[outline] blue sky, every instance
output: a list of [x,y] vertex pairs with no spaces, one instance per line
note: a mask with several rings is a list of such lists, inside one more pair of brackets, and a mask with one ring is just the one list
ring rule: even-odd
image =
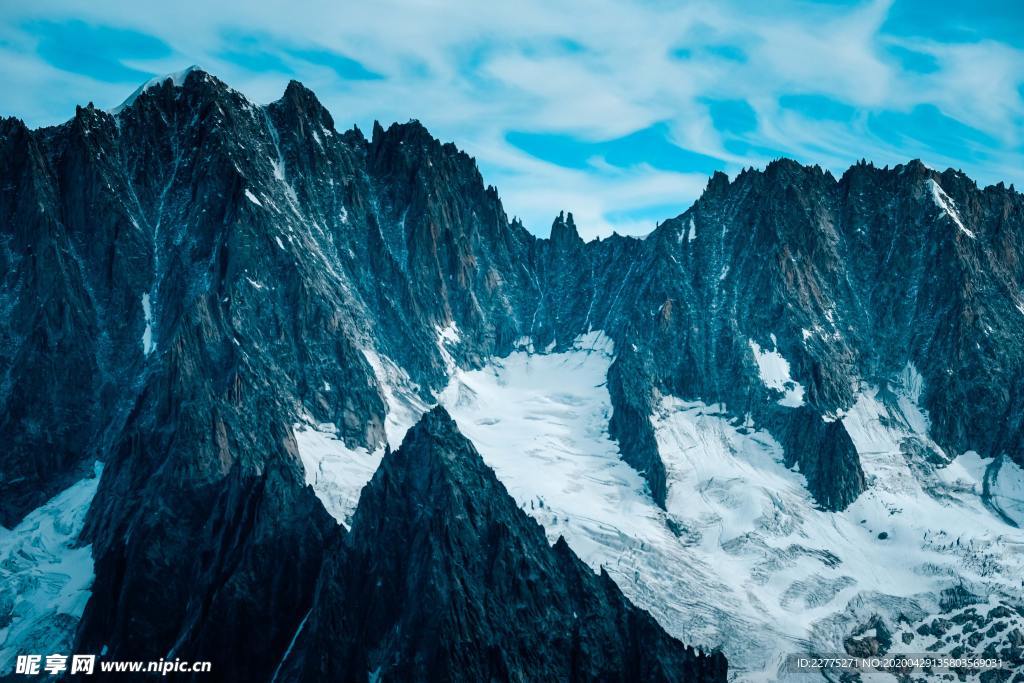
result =
[[936,168],[960,167],[984,185],[1002,180],[1024,186],[1024,4],[999,0],[979,4],[941,0],[703,2],[518,0],[514,3],[439,2],[435,0],[305,1],[182,0],[175,3],[38,0],[0,8],[0,114],[19,116],[34,126],[64,122],[80,102],[113,108],[147,78],[198,64],[262,104],[278,98],[289,79],[296,78],[315,90],[341,127],[419,118],[437,137],[455,142],[477,158],[486,181],[498,187],[510,215],[519,215],[530,229],[545,235],[558,210],[572,210],[584,236],[648,232],[656,221],[685,211],[716,168],[731,174],[783,155],[840,172],[861,157],[889,165],[917,157]]

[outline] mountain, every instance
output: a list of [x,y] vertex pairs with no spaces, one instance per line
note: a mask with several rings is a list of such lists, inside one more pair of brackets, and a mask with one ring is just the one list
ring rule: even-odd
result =
[[[105,651],[110,658],[223,657],[246,679],[272,671],[290,648],[293,671],[322,672],[350,655],[314,662],[315,638],[339,635],[323,593],[339,606],[357,598],[342,584],[375,556],[390,557],[415,520],[395,520],[389,548],[369,549],[358,530],[366,481],[420,481],[395,471],[405,459],[387,454],[430,407],[443,403],[521,508],[542,523],[558,559],[546,557],[503,503],[483,514],[519,530],[506,556],[541,563],[546,582],[605,616],[629,614],[604,579],[580,580],[564,546],[607,575],[675,639],[723,649],[738,674],[771,670],[794,645],[839,648],[876,617],[895,629],[946,613],[942,593],[959,585],[991,608],[1015,608],[1024,502],[1024,297],[1021,293],[1024,201],[1012,186],[979,187],[959,171],[936,172],[915,161],[890,169],[859,163],[840,177],[786,159],[730,178],[718,172],[694,205],[645,236],[582,241],[571,214],[557,216],[546,239],[506,216],[496,189],[485,185],[473,159],[413,122],[342,132],[312,92],[294,81],[277,102],[258,107],[209,73],[192,69],[145,85],[114,113],[81,106],[66,124],[31,131],[18,119],[0,119],[0,454],[0,520],[14,548],[24,547],[53,501],[71,491],[96,491],[53,540],[69,558],[86,547],[95,564],[75,574],[54,561],[45,593],[76,589],[74,601],[48,602],[18,584],[0,599],[8,634],[64,630],[81,651]],[[646,626],[597,627],[580,642],[581,654],[599,637],[664,639]],[[402,620],[390,603],[364,625],[379,629]],[[587,661],[601,671],[630,662],[625,650]],[[425,593],[402,608],[425,616],[438,596]],[[452,552],[495,547],[465,532]],[[434,564],[389,569],[424,582]],[[534,665],[503,653],[509,672]],[[444,598],[478,604],[476,589]],[[6,635],[0,651],[13,653],[23,642]],[[17,577],[44,569],[15,563]],[[562,604],[550,623],[566,625]]]

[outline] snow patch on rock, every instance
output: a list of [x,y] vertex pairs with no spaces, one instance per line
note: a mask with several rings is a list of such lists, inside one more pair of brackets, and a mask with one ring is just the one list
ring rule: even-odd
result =
[[457,369],[457,365],[449,349],[460,344],[461,336],[457,325],[454,321],[450,321],[444,326],[436,326],[437,338],[436,343],[445,366],[449,375],[454,373]]
[[244,192],[247,199],[254,204],[263,208],[263,204],[261,202],[250,189],[246,188]]
[[430,407],[419,397],[420,387],[413,382],[408,373],[389,358],[367,347],[362,353],[372,368],[383,395],[387,409],[385,424],[386,439],[392,449],[397,449],[407,432]]
[[153,319],[151,302],[149,292],[141,294],[141,304],[144,316],[145,326],[141,341],[144,354],[147,356],[156,349],[156,345],[153,339]]
[[447,343],[456,344],[460,342],[461,338],[459,330],[455,322],[451,321],[443,327],[438,329],[439,336],[443,343]]
[[955,203],[935,180],[930,178],[928,181],[934,203],[939,208],[955,222],[959,230],[971,238],[975,238],[974,232],[966,228],[956,207]]
[[[748,341],[759,371],[759,376],[765,387],[782,393],[783,397],[777,401],[781,405],[788,407],[801,407],[804,402],[804,388],[790,377],[790,363],[776,350],[763,349],[754,339]],[[772,338],[774,344],[774,334]]]

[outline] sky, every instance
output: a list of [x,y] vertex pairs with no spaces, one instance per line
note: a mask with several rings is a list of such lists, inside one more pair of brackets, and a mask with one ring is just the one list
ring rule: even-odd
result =
[[925,0],[703,2],[518,0],[504,3],[421,0],[328,1],[182,0],[167,2],[84,0],[0,1],[0,115],[18,116],[35,128],[69,120],[77,103],[114,108],[144,80],[197,64],[260,104],[277,100],[291,78],[310,86],[331,112],[339,129],[418,118],[437,138],[453,142],[476,158],[486,182],[497,187],[509,216],[519,216],[534,233],[546,235],[559,210],[572,211],[583,237],[648,233],[658,221],[681,213],[698,197],[715,169],[731,174],[784,155],[840,173],[861,158],[889,166],[917,157],[933,168],[960,168],[984,186],[1001,181],[1024,186],[1024,2]]

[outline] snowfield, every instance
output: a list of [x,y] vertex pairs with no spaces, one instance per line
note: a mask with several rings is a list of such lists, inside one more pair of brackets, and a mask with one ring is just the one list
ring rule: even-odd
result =
[[[726,414],[723,407],[665,397],[652,420],[669,478],[667,512],[654,505],[640,476],[620,459],[617,446],[606,434],[612,406],[604,382],[612,357],[611,343],[596,333],[578,340],[573,351],[540,355],[519,351],[479,371],[458,370],[440,399],[522,507],[544,525],[552,542],[560,535],[595,569],[603,565],[632,600],[651,612],[672,633],[686,642],[723,648],[738,680],[779,680],[784,655],[801,651],[844,652],[843,641],[877,614],[894,627],[900,615],[913,620],[938,612],[941,590],[961,586],[986,600],[1019,599],[1024,563],[1024,534],[993,513],[983,495],[986,464],[970,452],[942,469],[918,456],[903,455],[902,440],[937,448],[926,436],[927,418],[917,407],[921,377],[910,367],[894,380],[895,400],[884,405],[869,386],[843,420],[861,455],[871,488],[842,514],[819,510],[807,492],[802,475],[783,466],[781,448],[770,435]],[[995,489],[1018,504],[1002,503],[1019,514],[1020,469],[1004,462]],[[765,375],[783,380],[782,364],[773,359],[773,372]]]
[[[639,473],[623,462],[607,430],[612,409],[605,381],[614,351],[612,341],[595,331],[576,340],[571,351],[535,354],[531,341],[522,339],[521,349],[478,370],[454,369],[449,385],[437,396],[520,505],[544,526],[551,543],[563,535],[577,554],[595,569],[603,565],[631,600],[651,612],[670,633],[691,644],[724,650],[736,681],[770,681],[788,677],[781,667],[787,653],[844,651],[845,639],[870,633],[870,620],[879,616],[893,633],[903,633],[942,609],[943,590],[958,588],[976,597],[983,611],[1020,598],[1024,561],[1024,532],[1016,525],[1024,512],[1022,471],[1009,461],[984,461],[971,451],[951,460],[927,437],[928,418],[918,407],[922,378],[909,364],[883,391],[867,385],[842,419],[861,457],[870,488],[844,513],[819,510],[806,490],[803,475],[782,465],[782,448],[768,433],[727,413],[724,407],[664,395],[652,420],[668,477],[667,510],[655,506]],[[339,521],[347,521],[381,454],[347,451],[328,426],[295,428],[310,482]],[[397,414],[387,430],[392,448],[426,405],[410,396],[410,386],[386,358],[372,356],[390,408]],[[797,395],[784,358],[751,345],[764,381],[796,401]],[[919,651],[936,640],[921,639],[916,647],[896,647],[893,651]]]
[[27,653],[49,654],[70,652],[77,623],[90,596],[94,573],[91,546],[78,547],[76,543],[83,526],[86,514],[98,487],[102,466],[97,462],[92,476],[77,482],[28,515],[13,529],[0,528],[0,672],[12,673],[16,655]]
[[[338,436],[336,426],[331,423],[318,423],[308,415],[304,422],[293,425],[293,432],[305,472],[306,480],[329,513],[340,523],[349,526],[363,486],[368,482],[379,465],[384,455],[384,443],[371,452],[364,448],[348,448]],[[407,373],[389,359],[368,348],[363,350],[364,357],[373,369],[388,409],[384,427],[388,445],[393,449],[397,449],[407,431],[428,408],[416,395],[416,388]]]

